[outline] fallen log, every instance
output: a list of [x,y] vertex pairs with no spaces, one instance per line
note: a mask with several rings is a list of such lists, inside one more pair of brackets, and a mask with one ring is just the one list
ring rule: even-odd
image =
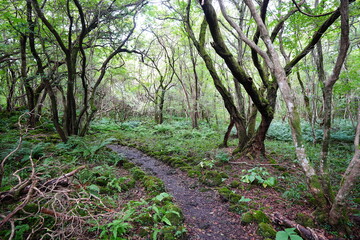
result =
[[320,231],[314,231],[316,230],[306,227],[305,227],[293,221],[286,218],[278,213],[274,213],[272,216],[272,220],[275,224],[289,228],[296,228],[300,234],[303,239],[308,240],[328,240],[328,238],[323,235],[323,233],[318,232]]

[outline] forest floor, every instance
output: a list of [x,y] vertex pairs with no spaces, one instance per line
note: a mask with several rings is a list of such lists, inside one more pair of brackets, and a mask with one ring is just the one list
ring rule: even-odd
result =
[[[201,129],[191,129],[189,122],[177,121],[161,125],[154,125],[150,122],[130,121],[122,123],[114,123],[106,120],[93,125],[91,132],[86,137],[70,137],[67,143],[62,143],[54,132],[51,121],[36,129],[32,129],[24,136],[21,148],[13,153],[5,165],[5,173],[0,191],[0,221],[5,215],[16,214],[0,230],[0,239],[39,239],[45,236],[60,239],[113,239],[156,239],[225,240],[240,239],[263,240],[276,239],[277,233],[292,230],[275,220],[279,216],[296,224],[310,228],[325,239],[360,239],[360,183],[354,187],[352,195],[348,200],[349,219],[346,230],[332,227],[327,222],[327,215],[317,211],[294,153],[292,143],[284,140],[269,139],[266,143],[267,150],[266,157],[255,158],[250,155],[240,157],[232,154],[237,142],[231,138],[229,148],[218,148],[223,133],[204,124]],[[336,190],[353,151],[351,144],[339,141],[334,144],[330,155],[333,185]],[[1,160],[19,145],[18,137],[19,131],[15,124],[19,116],[15,115],[0,125],[0,154]],[[19,181],[24,184],[28,178],[38,179],[36,189],[41,189],[32,196],[15,195],[9,204],[4,202],[4,193],[18,193]],[[309,157],[316,164],[319,152],[319,146],[309,145]],[[74,171],[65,187],[59,186],[55,180]],[[44,188],[50,182],[54,182],[53,186]],[[73,218],[80,221],[67,221]]]
[[111,149],[123,155],[128,160],[139,166],[148,173],[154,175],[162,180],[166,187],[167,192],[171,194],[174,198],[175,203],[180,206],[185,217],[185,222],[188,232],[189,239],[195,240],[200,239],[217,240],[244,239],[256,239],[257,235],[254,233],[254,229],[246,229],[246,227],[242,226],[238,215],[228,211],[228,207],[223,204],[217,192],[212,189],[208,189],[204,190],[195,178],[188,177],[185,173],[177,169],[171,167],[154,158],[148,156],[136,149],[119,145],[109,145]]
[[[166,187],[166,191],[174,197],[174,202],[181,208],[185,218],[185,225],[188,231],[187,236],[191,239],[206,239],[210,240],[235,239],[267,239],[259,235],[259,225],[255,222],[246,223],[242,222],[240,213],[244,211],[239,204],[240,208],[236,214],[236,207],[232,207],[233,211],[229,211],[229,206],[231,209],[231,199],[227,199],[218,188],[210,187],[203,184],[196,178],[189,177],[187,172],[172,167],[155,158],[151,157],[136,149],[131,147],[119,145],[108,145],[111,149],[123,156],[128,160],[139,166],[149,174],[156,176],[163,181]],[[267,216],[273,216],[275,213],[291,221],[301,221],[306,224],[315,227],[313,220],[314,207],[305,199],[301,199],[302,204],[294,204],[284,199],[281,192],[275,190],[271,187],[267,188],[255,186],[248,188],[243,188],[236,186],[231,192],[241,194],[242,198],[251,201],[246,207],[263,210]],[[255,165],[266,165],[268,169],[279,164],[266,164],[262,161],[257,161],[253,159],[244,158],[240,161],[234,162],[230,169],[226,172],[240,172],[249,168]],[[324,229],[312,229],[318,234],[329,239],[342,239],[333,235]],[[294,173],[298,170],[293,164],[281,165],[286,170]],[[235,178],[226,178],[224,185],[231,185]],[[283,230],[279,228],[276,230]]]

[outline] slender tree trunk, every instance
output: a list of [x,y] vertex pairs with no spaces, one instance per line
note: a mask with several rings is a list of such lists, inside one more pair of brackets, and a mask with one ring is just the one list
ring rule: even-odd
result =
[[228,141],[231,134],[231,132],[235,124],[235,121],[232,119],[230,119],[230,123],[229,124],[226,132],[224,136],[223,143],[219,146],[222,147],[228,147]]
[[360,176],[360,151],[359,147],[360,129],[360,103],[358,106],[358,120],[354,142],[355,152],[353,157],[347,169],[343,176],[340,187],[339,191],[338,191],[331,209],[330,212],[330,223],[333,225],[338,225],[339,223],[343,223],[346,221],[340,221],[345,219],[347,215],[345,207],[346,205],[346,201],[348,198],[349,194],[355,185],[358,180],[359,182]]
[[7,77],[8,81],[9,92],[6,98],[6,110],[7,112],[11,112],[13,109],[14,105],[13,98],[15,93],[15,89],[17,80],[15,72],[10,68],[8,69],[9,73]]

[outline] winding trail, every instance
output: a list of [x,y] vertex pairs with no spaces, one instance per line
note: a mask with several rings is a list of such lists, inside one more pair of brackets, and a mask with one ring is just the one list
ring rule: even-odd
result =
[[182,210],[185,217],[185,223],[188,230],[189,239],[194,240],[239,240],[256,239],[253,237],[249,237],[246,231],[240,223],[239,215],[227,211],[227,205],[222,203],[216,191],[210,190],[204,192],[200,191],[201,187],[196,179],[189,178],[182,172],[165,164],[159,160],[146,155],[137,149],[119,145],[109,145],[109,148],[125,157],[130,161],[141,167],[145,171],[150,174],[154,175],[162,180],[166,187],[167,192],[173,196],[175,201]]

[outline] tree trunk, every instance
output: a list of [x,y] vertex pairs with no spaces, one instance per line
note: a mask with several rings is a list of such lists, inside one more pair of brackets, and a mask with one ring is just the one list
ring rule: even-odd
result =
[[358,106],[358,120],[354,142],[355,153],[345,173],[344,173],[340,188],[335,198],[334,202],[330,211],[330,222],[332,225],[336,225],[343,221],[347,216],[345,207],[346,205],[346,200],[353,187],[360,178],[360,151],[359,147],[360,129],[360,103]]
[[279,56],[276,51],[270,39],[270,37],[265,25],[256,10],[256,9],[251,0],[245,0],[245,2],[249,8],[253,17],[258,25],[261,35],[269,53],[271,59],[273,63],[273,66],[271,70],[277,82],[283,98],[285,102],[287,109],[290,126],[292,134],[293,142],[295,146],[296,155],[304,172],[305,173],[309,189],[312,194],[316,200],[316,203],[323,209],[327,204],[319,178],[314,169],[311,165],[307,157],[303,143],[300,122],[300,117],[295,104],[295,99],[293,95],[293,92],[288,82],[285,70],[281,65]]
[[235,123],[233,119],[230,119],[230,123],[229,124],[226,132],[224,136],[223,143],[219,146],[222,147],[228,147],[228,141],[231,134],[231,132],[233,128]]

